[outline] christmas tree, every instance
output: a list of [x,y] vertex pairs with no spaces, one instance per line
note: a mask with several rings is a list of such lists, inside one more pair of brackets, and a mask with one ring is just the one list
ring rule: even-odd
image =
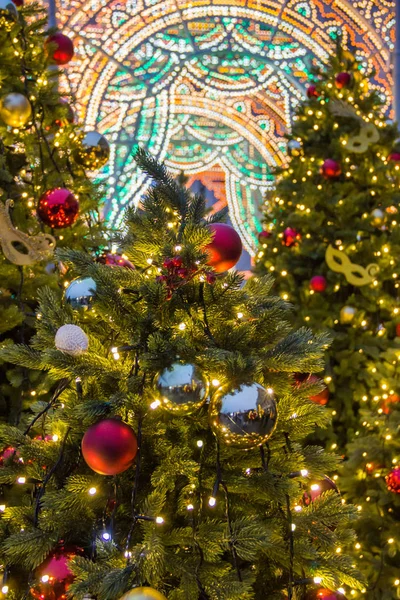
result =
[[[275,193],[267,201],[265,229],[259,236],[258,271],[274,273],[280,296],[295,305],[295,322],[297,326],[306,325],[316,332],[328,332],[334,340],[327,354],[324,376],[325,389],[321,392],[310,389],[311,400],[320,405],[326,404],[333,416],[333,428],[324,439],[329,447],[339,447],[346,459],[337,483],[348,499],[358,505],[361,517],[357,525],[358,539],[354,548],[355,555],[369,582],[367,598],[398,599],[400,592],[400,471],[396,466],[400,456],[399,426],[400,422],[399,379],[400,336],[398,265],[400,250],[400,231],[398,222],[400,151],[396,126],[386,121],[379,95],[368,85],[368,74],[352,55],[339,49],[325,73],[320,73],[306,91],[308,97],[299,108],[288,144],[291,159],[288,167],[279,173]],[[299,388],[316,385],[322,380],[310,372],[297,375]]]
[[13,363],[47,371],[55,392],[48,403],[31,410],[25,429],[3,425],[0,434],[3,447],[9,448],[2,470],[1,558],[8,593],[18,598],[29,590],[39,599],[61,598],[67,592],[75,598],[124,599],[215,600],[317,598],[343,599],[340,587],[359,588],[358,575],[344,549],[355,540],[350,526],[357,514],[353,506],[344,503],[333,481],[324,476],[336,468],[338,458],[316,446],[303,444],[306,436],[330,419],[327,410],[309,401],[307,392],[295,385],[294,372],[319,372],[328,340],[325,334],[313,335],[307,328],[291,331],[287,302],[271,295],[272,276],[255,277],[245,282],[238,272],[225,273],[240,259],[241,240],[233,228],[221,222],[224,211],[207,219],[204,197],[190,194],[150,157],[139,150],[136,161],[155,180],[138,211],[129,210],[120,243],[131,262],[123,267],[103,265],[77,250],[58,250],[58,256],[75,276],[63,298],[48,288],[41,290],[37,333],[31,346],[17,345],[2,350],[2,356]]
[[[2,338],[21,342],[28,341],[33,331],[37,291],[44,285],[60,286],[59,266],[53,257],[55,246],[70,245],[91,252],[101,242],[98,210],[100,191],[87,176],[85,170],[100,167],[108,158],[108,145],[105,139],[95,132],[82,133],[73,110],[71,99],[61,94],[59,65],[66,65],[73,56],[73,45],[71,40],[60,32],[46,29],[45,11],[36,4],[22,5],[22,1],[14,2],[0,2],[0,78],[1,84],[0,107],[0,320],[0,331]],[[25,408],[47,391],[47,384],[28,368],[12,369],[7,365],[2,365],[0,414],[7,421],[17,425]]]

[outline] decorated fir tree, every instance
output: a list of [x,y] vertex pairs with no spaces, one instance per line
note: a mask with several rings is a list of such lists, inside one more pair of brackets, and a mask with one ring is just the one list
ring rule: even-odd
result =
[[121,244],[135,268],[110,268],[73,249],[57,252],[75,278],[62,297],[49,289],[42,290],[37,333],[31,347],[19,345],[2,349],[3,358],[17,364],[47,371],[55,389],[50,402],[32,407],[24,427],[1,426],[1,445],[8,448],[2,471],[1,563],[9,596],[17,599],[27,593],[43,600],[63,598],[66,591],[75,598],[95,597],[101,600],[138,600],[246,600],[318,598],[344,599],[339,588],[358,588],[358,576],[345,550],[354,540],[350,526],[357,513],[351,505],[344,504],[333,482],[324,476],[336,468],[337,458],[316,446],[304,444],[304,438],[330,418],[327,410],[309,401],[308,392],[296,385],[294,372],[319,372],[328,337],[302,328],[294,333],[288,323],[288,304],[270,293],[273,282],[270,275],[246,281],[236,272],[224,273],[240,259],[241,241],[234,229],[220,222],[223,212],[206,220],[204,198],[191,195],[149,157],[139,151],[137,161],[155,181],[138,211],[129,211]]
[[[368,84],[368,76],[350,54],[339,50],[326,72],[319,75],[307,91],[308,99],[299,107],[288,146],[291,157],[288,167],[279,173],[276,190],[267,203],[265,230],[260,235],[257,271],[273,273],[276,278],[276,289],[282,298],[294,304],[295,325],[306,325],[316,332],[328,332],[334,340],[327,354],[324,376],[326,387],[322,392],[309,393],[316,404],[327,404],[333,416],[333,427],[326,439],[328,446],[339,447],[346,460],[337,483],[349,500],[357,504],[361,515],[357,528],[359,538],[354,549],[359,564],[369,581],[366,597],[383,600],[398,598],[400,594],[400,471],[397,464],[400,459],[400,395],[398,362],[400,355],[400,322],[398,257],[400,253],[399,190],[400,149],[396,126],[385,121],[379,96]],[[299,387],[319,383],[315,374],[298,374]]]
[[[36,4],[24,5],[20,2],[1,0],[0,7],[0,234],[0,331],[3,340],[27,342],[33,330],[37,291],[44,285],[57,286],[59,281],[58,265],[53,256],[55,246],[70,245],[90,252],[99,245],[99,191],[86,174],[86,169],[94,169],[105,163],[108,155],[108,145],[105,139],[95,132],[82,133],[69,98],[59,95],[60,66],[66,65],[73,56],[73,45],[71,40],[60,32],[46,29],[45,11]],[[0,388],[0,411],[2,418],[17,425],[25,407],[48,390],[45,381],[39,383],[30,369],[11,369],[5,364],[2,369]]]

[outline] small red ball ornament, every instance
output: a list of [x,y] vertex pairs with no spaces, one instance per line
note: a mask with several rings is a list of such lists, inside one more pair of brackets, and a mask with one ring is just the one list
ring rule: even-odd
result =
[[400,162],[400,152],[394,152],[396,151],[392,152],[388,155],[387,160],[393,162]]
[[205,251],[208,255],[207,264],[212,267],[216,272],[221,273],[226,271],[234,266],[238,261],[242,252],[242,243],[239,235],[234,228],[229,225],[222,223],[209,224],[209,229],[214,235],[212,242],[205,247]]
[[323,588],[318,588],[320,589],[309,590],[306,595],[306,600],[346,600],[346,597],[338,591],[333,591]]
[[326,290],[327,286],[327,282],[325,277],[321,275],[316,275],[311,278],[310,283],[310,289],[315,292],[320,293],[324,292]]
[[395,393],[394,394],[390,394],[387,398],[382,399],[382,400],[379,405],[379,407],[381,410],[383,414],[390,414],[391,410],[393,409],[393,405],[398,403],[399,401],[400,403],[400,395],[399,395]]
[[338,74],[337,74],[335,78],[335,84],[338,89],[342,89],[349,86],[352,78],[350,73],[346,72],[342,72]]
[[338,489],[336,485],[333,480],[326,476],[324,476],[324,479],[317,482],[311,484],[308,489],[303,496],[303,502],[307,506],[316,500],[321,494],[331,490],[338,492]]
[[39,566],[36,572],[37,583],[30,590],[32,596],[38,600],[63,600],[67,598],[67,592],[70,585],[74,581],[74,576],[68,566],[68,561],[76,556],[77,550],[81,553],[81,549],[67,551],[63,547],[49,556],[41,566]]
[[74,223],[78,216],[79,208],[79,203],[75,196],[67,188],[58,188],[47,191],[40,197],[37,211],[40,219],[48,226],[54,228],[65,228],[70,226]]
[[64,65],[68,63],[73,57],[74,53],[74,48],[72,40],[61,32],[58,32],[48,37],[45,43],[47,52],[52,60],[54,62],[58,65]]
[[117,266],[123,267],[134,270],[135,266],[127,259],[122,256],[117,254],[107,253],[98,258],[98,262],[99,262],[112,267]]
[[301,235],[296,229],[289,227],[284,230],[283,235],[282,241],[285,246],[290,247],[294,246],[301,238]]
[[400,494],[400,467],[398,467],[394,469],[386,476],[386,479],[387,489],[391,492],[395,493]]
[[326,159],[322,165],[320,171],[324,178],[329,179],[333,179],[339,177],[341,174],[341,167],[339,163],[335,160],[331,159]]
[[85,460],[89,467],[96,472],[103,475],[115,475],[128,469],[132,464],[135,458],[138,448],[136,435],[132,428],[123,422],[116,419],[105,419],[91,426],[86,432],[82,440],[82,453]]
[[271,236],[272,234],[271,232],[267,230],[262,230],[258,235],[258,240],[260,244],[262,244],[266,242]]
[[[321,383],[321,379],[315,375],[311,374],[298,373],[294,375],[297,386],[301,386],[302,383],[311,384]],[[317,394],[309,397],[310,400],[316,404],[325,405],[328,403],[329,397],[329,391],[326,385],[323,390]]]
[[396,336],[400,337],[400,323],[399,323],[397,324],[396,325]]
[[307,88],[306,92],[307,96],[310,100],[312,98],[317,98],[319,97],[319,93],[316,86],[314,85],[309,85]]
[[23,0],[12,0],[15,6],[19,7],[23,6],[24,2]]

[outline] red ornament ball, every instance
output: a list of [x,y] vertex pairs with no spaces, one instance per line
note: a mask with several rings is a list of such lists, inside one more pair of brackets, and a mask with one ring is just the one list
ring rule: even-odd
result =
[[400,494],[400,467],[398,467],[394,469],[386,476],[386,479],[387,489],[391,492],[395,493]]
[[262,244],[267,241],[266,240],[270,238],[272,234],[271,232],[267,230],[262,230],[258,235],[258,240],[260,244]]
[[212,242],[205,247],[205,251],[208,255],[207,264],[213,268],[216,272],[221,273],[226,271],[234,266],[238,261],[242,252],[242,243],[239,235],[232,226],[222,223],[209,224],[209,228],[214,235]]
[[331,490],[338,492],[338,488],[333,480],[326,476],[324,476],[324,479],[317,482],[311,484],[308,490],[304,493],[303,497],[303,501],[305,505],[309,505],[317,499],[321,494]]
[[299,232],[294,228],[289,227],[284,230],[283,235],[282,241],[285,246],[290,247],[294,246],[301,238],[301,236]]
[[48,37],[45,43],[48,54],[52,61],[59,65],[64,65],[68,63],[73,57],[74,53],[74,48],[72,40],[67,36],[60,32],[58,32]]
[[398,152],[394,151],[389,154],[387,158],[388,161],[396,162],[400,162],[400,152]]
[[335,78],[335,84],[338,89],[342,89],[349,86],[352,78],[350,73],[346,72],[342,72],[338,74],[337,74]]
[[131,427],[121,421],[114,419],[105,419],[91,426],[86,432],[82,440],[82,451],[84,459],[90,468],[96,472],[103,475],[115,475],[128,469],[132,464],[137,453],[137,439],[135,433]]
[[310,100],[312,98],[317,98],[319,97],[319,93],[316,86],[314,85],[309,85],[307,88],[306,92],[307,96]]
[[66,551],[63,547],[49,556],[38,568],[36,572],[37,583],[30,590],[33,597],[39,600],[63,600],[67,598],[67,592],[70,585],[74,581],[74,576],[68,566],[68,561],[75,557],[78,550],[81,554],[81,549]]
[[118,254],[107,253],[100,257],[99,256],[98,262],[99,262],[112,267],[117,266],[124,267],[133,270],[135,267],[129,260]]
[[78,216],[79,208],[79,202],[69,189],[63,188],[56,188],[46,192],[40,197],[37,211],[40,219],[47,225],[56,229],[69,227],[75,222]]
[[[310,395],[310,400],[315,403],[321,405],[325,405],[328,403],[329,397],[329,390],[325,385],[325,387],[322,391],[315,395],[311,396]],[[308,383],[313,384],[320,382],[321,382],[320,378],[314,375],[310,375],[308,379],[307,380]]]
[[23,6],[24,2],[23,0],[12,0],[15,6],[19,7]]
[[400,403],[400,395],[399,395],[395,393],[394,394],[390,394],[387,398],[382,399],[379,406],[383,414],[390,414],[391,410],[393,409],[393,405],[398,403],[399,401]]
[[331,159],[326,159],[322,165],[320,171],[324,178],[329,179],[338,178],[341,174],[341,167],[339,163],[335,160]]
[[315,292],[320,293],[324,292],[326,290],[327,286],[327,282],[325,277],[321,275],[316,275],[311,278],[310,283],[310,289]]
[[309,590],[306,595],[306,600],[346,600],[346,597],[338,591],[333,591],[323,588],[318,588],[320,589]]
[[399,323],[397,324],[396,325],[396,336],[400,337],[400,323]]

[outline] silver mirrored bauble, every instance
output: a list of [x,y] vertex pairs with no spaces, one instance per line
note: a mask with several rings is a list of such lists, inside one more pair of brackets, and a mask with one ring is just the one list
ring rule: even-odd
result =
[[272,389],[267,389],[256,383],[249,385],[243,385],[226,394],[222,387],[218,390],[211,402],[210,416],[211,426],[215,434],[225,443],[238,448],[249,449],[262,444],[270,437],[275,428],[277,420],[277,408]]
[[18,11],[16,5],[11,1],[13,0],[0,0],[0,17],[4,17],[6,20],[10,21],[16,21],[18,18]]
[[75,158],[77,162],[88,169],[93,170],[98,169],[105,165],[109,159],[110,149],[108,141],[103,135],[96,131],[88,131],[81,140],[80,146],[76,153]]
[[289,140],[287,147],[289,155],[292,156],[300,156],[302,152],[302,143],[295,139],[291,139],[293,140]]
[[381,227],[384,223],[386,219],[386,215],[385,215],[384,211],[379,208],[377,208],[371,211],[371,223],[376,227]]
[[205,402],[207,398],[209,386],[207,381],[202,374],[199,368],[192,364],[188,363],[175,363],[169,368],[165,369],[162,373],[157,376],[156,383],[157,396],[161,403],[161,406],[177,415],[186,415],[191,413],[200,408]]
[[340,314],[340,320],[341,324],[348,324],[353,320],[355,316],[357,311],[354,307],[349,306],[345,306],[341,309]]
[[91,307],[96,291],[96,284],[94,280],[88,277],[89,278],[78,278],[72,281],[66,289],[65,296],[66,301],[75,309],[81,308],[86,309]]

